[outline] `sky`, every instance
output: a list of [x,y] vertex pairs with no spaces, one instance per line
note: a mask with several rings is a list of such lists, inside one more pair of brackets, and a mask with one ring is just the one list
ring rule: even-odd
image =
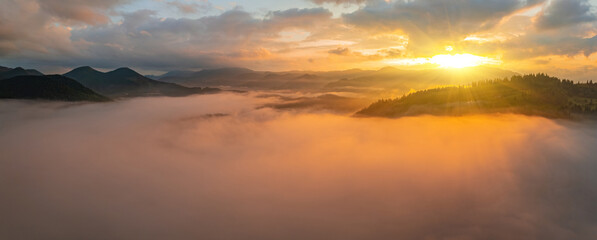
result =
[[188,0],[1,0],[3,6],[0,10],[0,66],[36,68],[49,73],[60,73],[79,66],[87,65],[102,69],[109,69],[125,66],[144,72],[159,72],[183,69],[195,70],[224,67],[242,67],[267,71],[308,70],[325,71],[355,68],[374,69],[390,66],[401,68],[451,67],[453,61],[470,61],[472,65],[485,64],[522,73],[544,72],[553,75],[582,81],[597,78],[597,0],[331,0],[262,0],[258,1]]

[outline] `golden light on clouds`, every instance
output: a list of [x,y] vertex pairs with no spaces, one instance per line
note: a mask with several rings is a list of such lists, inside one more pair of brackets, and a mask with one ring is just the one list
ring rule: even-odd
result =
[[394,239],[597,240],[597,22],[597,0],[115,0],[0,0],[0,214],[0,239],[192,239],[327,240]]
[[[240,94],[218,94],[178,98],[140,98],[106,104],[83,104],[66,107],[54,104],[30,105],[18,102],[2,102],[3,133],[0,137],[0,175],[7,181],[0,181],[4,204],[0,206],[10,228],[0,231],[1,239],[35,239],[38,235],[52,239],[70,239],[64,236],[103,236],[107,239],[150,239],[154,236],[188,239],[278,239],[287,232],[299,239],[329,239],[332,235],[338,239],[441,239],[445,236],[464,236],[456,239],[543,239],[594,239],[595,191],[597,184],[593,174],[596,170],[594,143],[597,139],[597,131],[591,122],[581,125],[534,117],[509,115],[456,117],[410,117],[397,119],[358,118],[322,113],[288,113],[265,108],[257,109],[252,105],[267,100]],[[231,114],[219,117],[206,117],[218,112]],[[30,137],[41,133],[45,138]]]
[[443,68],[461,68],[478,66],[483,65],[497,65],[501,63],[500,60],[468,54],[457,54],[453,55],[447,54],[437,55],[430,59],[430,63],[438,65]]
[[[428,58],[414,58],[394,59],[384,62],[385,64],[405,66],[432,65],[441,68],[462,68],[479,66],[484,65],[499,65],[503,63],[500,59],[488,57],[479,56],[471,54],[465,53],[463,54],[444,54],[436,55],[432,57]],[[446,51],[448,48],[446,46]]]

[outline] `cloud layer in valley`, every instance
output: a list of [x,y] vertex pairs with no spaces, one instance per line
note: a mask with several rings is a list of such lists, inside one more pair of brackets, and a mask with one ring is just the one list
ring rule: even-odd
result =
[[597,164],[593,145],[597,140],[597,131],[592,123],[575,123],[512,115],[456,117],[424,117],[393,119],[352,118],[342,115],[302,112],[282,112],[258,106],[272,103],[270,98],[254,98],[249,95],[220,94],[179,98],[141,98],[105,104],[84,104],[80,105],[10,101],[0,102],[0,190],[3,196],[0,201],[3,222],[0,226],[0,238],[48,239],[194,239],[198,238],[225,239],[591,239],[596,238]]

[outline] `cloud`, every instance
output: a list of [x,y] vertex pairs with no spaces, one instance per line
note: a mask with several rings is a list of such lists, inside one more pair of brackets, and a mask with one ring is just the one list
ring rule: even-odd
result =
[[467,0],[450,1],[419,0],[415,1],[398,1],[394,2],[376,1],[355,12],[344,15],[344,19],[349,23],[358,27],[381,31],[390,31],[403,30],[409,37],[409,50],[419,54],[435,54],[446,45],[463,40],[469,34],[492,29],[505,17],[517,11],[537,4],[544,1],[498,0],[485,1]]
[[92,1],[76,0],[59,1],[55,0],[7,0],[2,2],[2,9],[0,9],[0,54],[5,60],[13,58],[33,61],[43,59],[53,58],[54,55],[69,56],[77,54],[77,49],[70,40],[72,27],[109,24],[110,20],[108,14],[114,7],[128,1],[122,0]]
[[395,119],[360,119],[341,115],[280,112],[265,108],[256,109],[265,100],[243,95],[224,94],[181,98],[140,98],[106,104],[71,105],[6,101],[0,102],[0,163],[1,189],[0,210],[7,221],[0,226],[0,238],[105,239],[216,239],[505,239],[595,239],[597,184],[594,143],[597,139],[597,131],[593,122],[576,123],[521,116],[422,117]]
[[540,56],[560,55],[569,57],[573,57],[579,54],[581,54],[588,57],[597,51],[597,35],[590,38],[586,38],[572,37],[559,34],[555,36],[551,34],[535,34],[515,39],[505,44],[510,50],[505,55],[506,58],[517,59],[525,59]]
[[542,13],[538,18],[536,22],[537,27],[541,29],[553,29],[584,23],[593,22],[597,21],[597,17],[593,11],[591,11],[591,4],[586,0],[553,0]]
[[535,16],[514,16],[503,21],[498,28],[484,32],[479,35],[482,42],[476,40],[468,41],[464,44],[458,44],[465,51],[475,52],[482,55],[500,52],[505,61],[530,59],[536,57],[554,56],[575,57],[580,54],[588,57],[596,51],[597,38],[594,31],[596,24],[578,24],[547,31],[536,26]]
[[369,50],[367,53],[360,51],[353,51],[352,49],[344,47],[337,47],[339,48],[329,50],[328,53],[332,55],[340,56],[345,57],[353,57],[353,61],[373,61],[385,59],[390,59],[401,58],[405,56],[405,52],[401,49],[393,48],[386,48]]
[[38,52],[46,55],[53,54],[63,54],[72,50],[69,39],[69,29],[65,26],[57,24],[53,22],[56,17],[45,10],[40,2],[29,0],[20,1],[12,0],[7,0],[2,3],[2,9],[0,9],[0,56],[6,56],[13,53],[22,52],[26,56],[33,52]]
[[107,15],[107,11],[113,8],[113,7],[130,1],[126,0],[104,0],[100,1],[90,0],[38,0],[36,1],[32,1],[37,3],[43,11],[54,17],[58,18],[61,21],[68,23],[75,23],[77,22],[94,25],[101,24],[105,24],[110,21]]
[[282,11],[274,11],[269,13],[266,17],[265,23],[276,29],[289,26],[294,27],[300,27],[304,28],[312,26],[328,20],[332,17],[332,13],[328,10],[323,8],[308,8],[302,9],[295,8]]
[[257,48],[259,49],[251,50],[252,51],[244,50],[238,50],[240,51],[230,53],[228,56],[236,58],[245,59],[255,60],[256,59],[264,59],[272,57],[272,53],[268,50],[264,48]]
[[349,56],[353,54],[353,52],[348,48],[337,48],[335,49],[329,50],[328,53],[338,55],[345,56]]
[[[294,9],[269,12],[265,18],[258,18],[247,12],[239,9],[230,10],[219,15],[196,18],[161,18],[156,11],[142,10],[121,14],[122,21],[108,24],[68,30],[61,32],[60,46],[71,51],[66,54],[48,54],[48,48],[53,45],[35,38],[41,49],[28,54],[29,47],[16,42],[23,41],[18,37],[7,41],[7,47],[18,45],[12,50],[3,54],[13,55],[37,65],[77,66],[82,64],[110,68],[121,66],[133,66],[158,69],[202,68],[243,65],[241,61],[260,60],[272,55],[270,48],[280,48],[285,47],[276,42],[280,32],[289,29],[309,29],[316,27],[316,23],[323,24],[331,19],[332,13],[322,8]],[[52,27],[52,22],[39,21]],[[12,26],[8,29],[17,29]]]
[[310,0],[313,2],[317,4],[331,3],[338,4],[359,4],[367,2],[372,0]]
[[205,12],[211,9],[212,7],[211,3],[208,1],[200,1],[200,3],[194,2],[189,3],[180,1],[172,1],[166,3],[178,9],[179,12],[186,14],[191,14],[196,13]]
[[[263,70],[336,70],[350,68],[381,68],[387,59],[416,59],[446,53],[446,46],[452,46],[452,54],[463,53],[520,61],[537,57],[590,55],[595,52],[595,15],[590,1],[497,0],[485,1],[471,0],[439,1],[435,0],[359,1],[316,0],[311,2],[322,5],[314,8],[293,8],[274,11],[261,10],[257,12],[239,7],[213,15],[196,17],[211,5],[208,1],[167,0],[154,5],[137,1],[115,0],[104,1],[74,0],[61,1],[55,0],[5,0],[0,11],[0,64],[15,67],[21,65],[56,73],[65,69],[83,65],[105,68],[128,66],[144,70],[158,70],[195,69],[221,67],[245,67]],[[339,18],[332,16],[340,7],[332,4],[360,4],[346,9],[358,9]],[[171,17],[172,11],[178,11],[186,17]]]

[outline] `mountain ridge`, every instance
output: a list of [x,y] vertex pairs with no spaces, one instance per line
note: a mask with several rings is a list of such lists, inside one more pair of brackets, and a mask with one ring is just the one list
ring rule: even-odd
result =
[[0,67],[0,80],[5,79],[7,79],[18,76],[40,76],[44,74],[34,69],[25,69],[21,67],[12,68],[4,67]]
[[394,99],[381,99],[356,113],[355,116],[385,117],[389,118],[422,115],[457,115],[507,113],[531,115],[553,118],[569,118],[575,114],[588,115],[597,115],[597,84],[592,82],[580,83],[575,83],[569,80],[556,78],[543,74],[530,74],[521,76],[514,76],[508,79],[500,79],[479,81],[466,86],[437,88],[419,91]]
[[18,76],[7,79],[0,80],[0,99],[23,99],[42,100],[65,101],[79,101],[102,102],[112,101],[110,99],[97,93],[74,80],[60,75],[43,75],[41,76]]
[[99,93],[112,97],[128,97],[151,96],[186,96],[196,94],[216,92],[218,89],[194,87],[186,87],[173,83],[169,83],[150,79],[127,67],[123,67],[107,72],[102,72],[88,66],[84,66],[73,69],[63,75],[74,79],[93,90]]
[[240,68],[233,68],[208,69],[194,72],[184,71],[171,71],[163,75],[159,80],[189,86],[225,87],[247,89],[272,90],[284,90],[297,89],[302,91],[319,92],[331,91],[336,92],[352,92],[365,93],[371,95],[385,95],[408,92],[412,89],[424,89],[441,85],[451,85],[472,82],[481,79],[490,79],[515,76],[520,74],[511,71],[485,66],[472,67],[461,69],[402,69],[389,66],[375,70],[347,69],[349,70],[320,72],[314,71],[292,71],[284,72],[256,71]]

